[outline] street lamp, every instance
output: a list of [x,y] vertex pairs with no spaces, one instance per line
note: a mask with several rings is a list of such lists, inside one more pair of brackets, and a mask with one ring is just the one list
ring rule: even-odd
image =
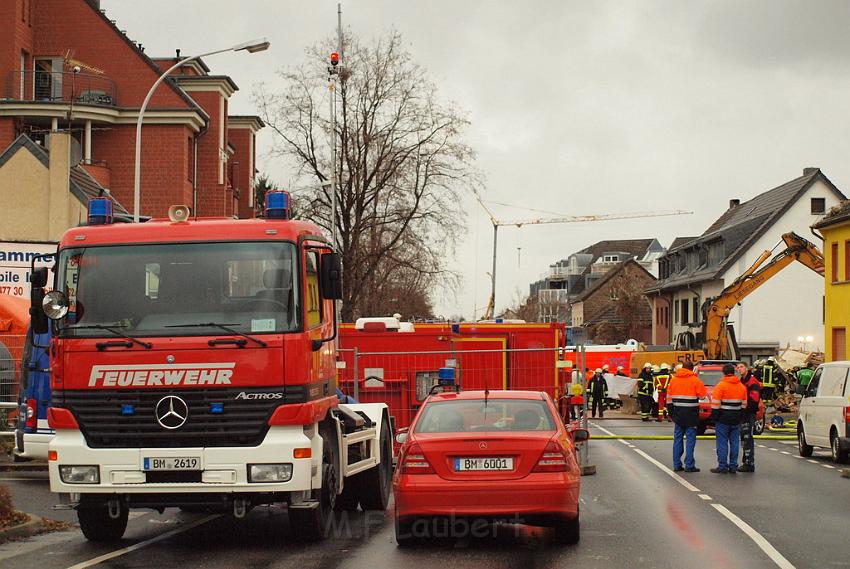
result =
[[134,198],[133,221],[139,223],[140,213],[140,186],[141,130],[144,114],[151,98],[158,87],[170,73],[190,61],[221,53],[233,51],[245,51],[249,53],[254,53],[267,50],[271,43],[264,38],[260,38],[229,47],[184,58],[180,60],[162,74],[152,86],[146,96],[140,109],[137,121],[136,130],[135,153]]

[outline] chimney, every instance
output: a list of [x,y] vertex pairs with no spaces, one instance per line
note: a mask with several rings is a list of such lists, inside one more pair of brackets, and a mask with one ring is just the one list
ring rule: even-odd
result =
[[732,209],[740,205],[740,199],[730,199],[729,202],[729,209]]
[[803,171],[803,176],[808,176],[816,173],[820,168],[818,167],[805,167]]

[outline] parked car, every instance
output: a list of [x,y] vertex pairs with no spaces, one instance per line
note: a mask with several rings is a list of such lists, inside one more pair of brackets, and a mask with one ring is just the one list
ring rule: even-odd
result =
[[[695,370],[699,378],[707,388],[707,397],[700,401],[698,434],[702,435],[710,428],[714,428],[711,418],[712,409],[711,404],[711,395],[714,387],[719,383],[723,376],[722,369],[724,365],[728,363],[734,365],[740,362],[733,360],[704,360],[699,362]],[[754,434],[759,435],[763,433],[765,425],[765,408],[764,403],[760,400],[755,423]]]
[[799,455],[806,457],[812,456],[814,447],[830,448],[833,460],[838,463],[846,463],[850,454],[850,383],[848,379],[849,361],[841,361],[822,364],[816,370],[810,382],[803,392],[798,411],[798,422],[797,430]]
[[552,527],[556,543],[571,544],[579,541],[579,495],[581,474],[576,455],[575,443],[587,440],[589,432],[580,429],[568,431],[561,421],[549,395],[543,392],[521,391],[472,391],[435,394],[426,399],[407,432],[400,433],[397,440],[402,444],[394,479],[396,539],[399,545],[408,545],[425,539],[436,523],[450,519],[454,528],[456,519],[467,521],[466,529],[497,521]]

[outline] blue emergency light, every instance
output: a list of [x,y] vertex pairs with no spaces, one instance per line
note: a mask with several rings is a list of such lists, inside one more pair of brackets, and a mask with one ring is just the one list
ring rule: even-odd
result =
[[273,219],[290,219],[290,194],[282,190],[268,190],[265,196],[265,217]]
[[89,200],[88,205],[88,225],[94,225],[111,224],[113,221],[113,203],[111,199],[107,198],[94,198]]
[[224,412],[224,406],[223,402],[212,402],[211,401],[209,411],[210,409],[210,413],[216,414],[220,414]]
[[135,409],[134,405],[127,404],[123,404],[121,408],[121,414],[125,416],[135,415]]
[[460,332],[460,324],[456,323],[452,323],[451,326],[451,330],[453,334],[459,334]]
[[455,383],[455,368],[449,367],[444,367],[439,369],[438,374],[438,381],[441,386],[453,386]]

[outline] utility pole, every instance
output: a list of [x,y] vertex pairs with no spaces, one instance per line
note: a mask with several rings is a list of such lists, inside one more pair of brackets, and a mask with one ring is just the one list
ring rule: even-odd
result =
[[[338,208],[337,191],[338,181],[336,169],[337,165],[336,136],[336,86],[340,71],[342,47],[342,35],[341,4],[338,4],[338,43],[337,50],[330,55],[330,64],[328,68],[329,78],[329,99],[331,130],[330,134],[331,152],[331,162],[330,185],[332,207],[331,216],[331,229],[333,250],[339,252],[337,233],[337,220]],[[335,321],[340,322],[341,301],[334,301]],[[340,337],[337,333],[335,342],[338,349],[339,347]],[[358,391],[357,386],[358,379],[355,375],[355,392]]]

